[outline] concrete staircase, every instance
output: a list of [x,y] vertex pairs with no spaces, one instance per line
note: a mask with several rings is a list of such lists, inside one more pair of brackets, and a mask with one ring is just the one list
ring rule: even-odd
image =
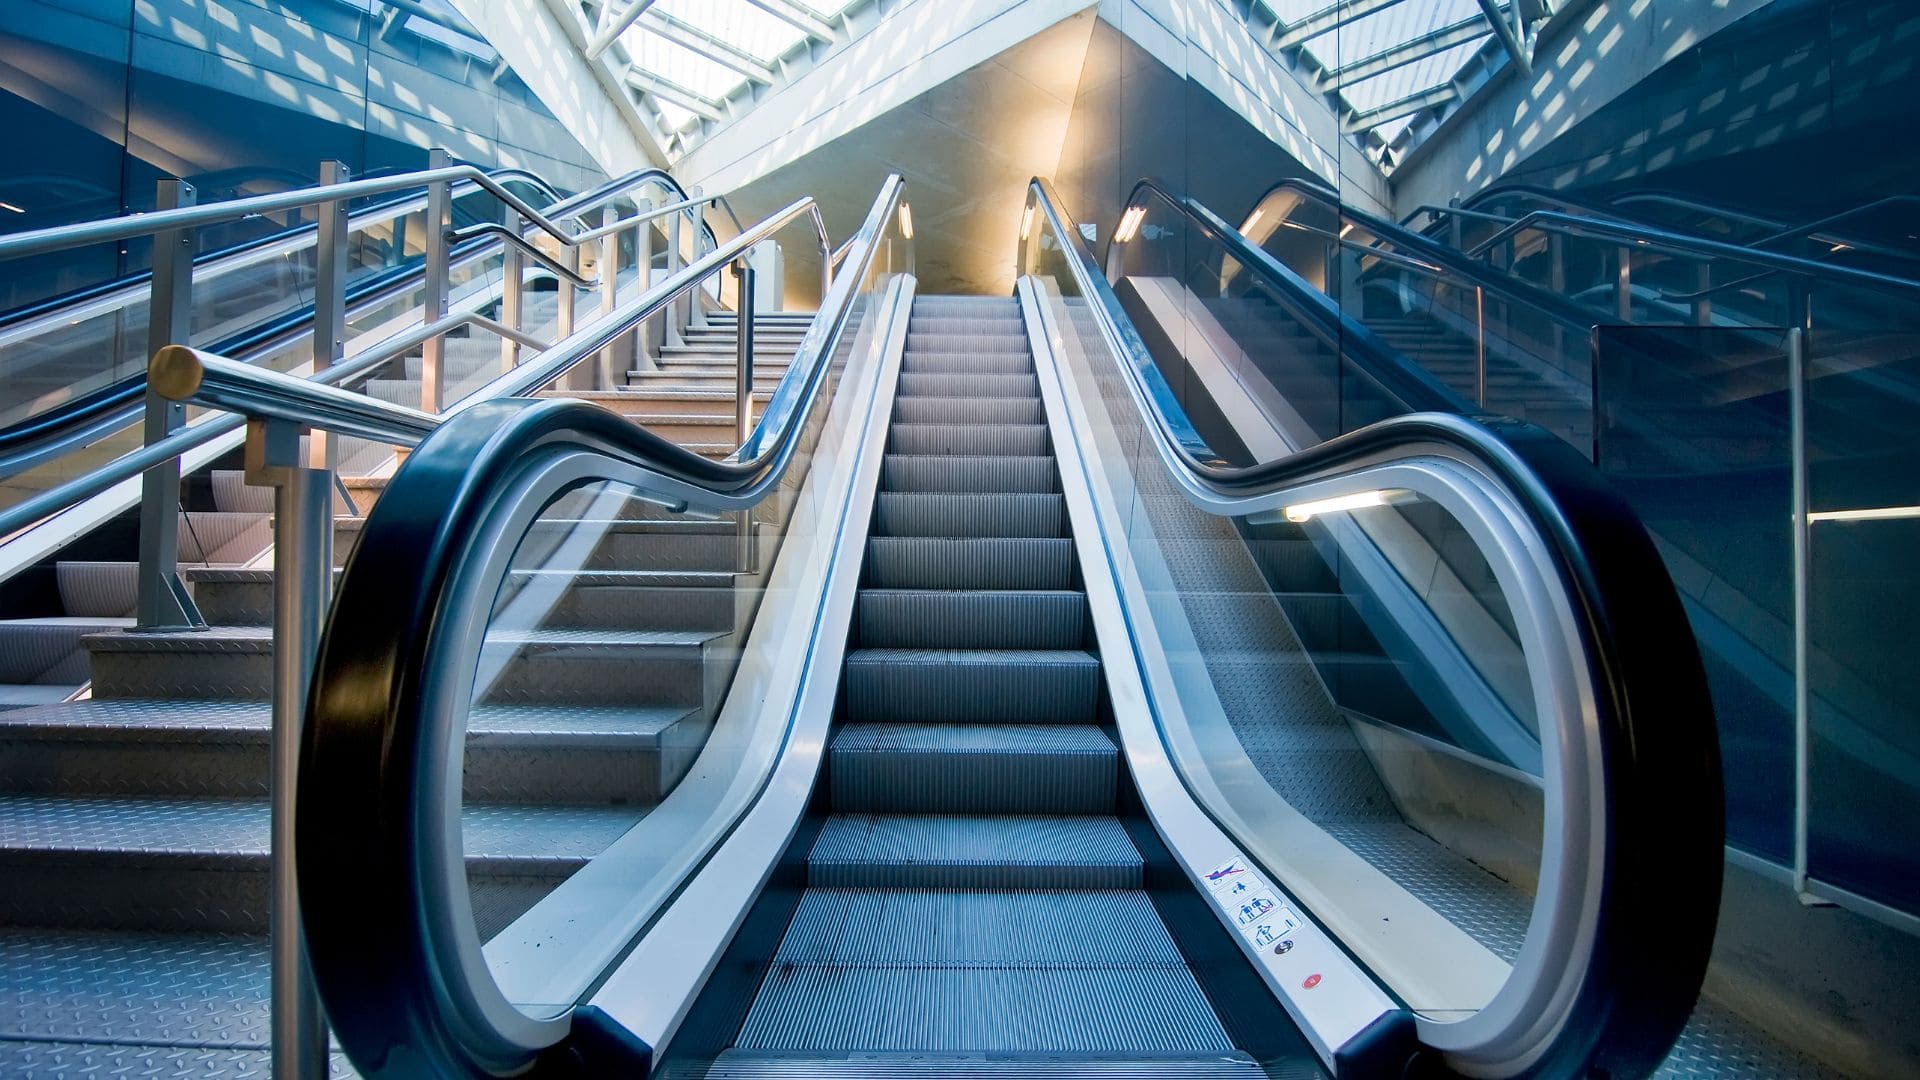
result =
[[[203,631],[131,632],[134,564],[74,561],[54,568],[63,616],[0,623],[0,702],[20,706],[0,713],[0,1075],[157,1069],[170,1075],[259,1075],[266,1059],[270,696],[272,665],[271,494],[224,470],[189,486],[180,525],[183,575],[210,627]],[[756,512],[745,567],[736,522],[690,520],[638,499],[576,491],[550,506],[521,543],[483,646],[463,765],[465,852],[478,934],[491,937],[638,821],[685,776],[723,699],[798,477]],[[706,378],[713,357],[733,350],[727,329],[715,325],[663,360],[662,377],[593,397],[707,454],[731,453],[733,384]],[[340,451],[348,492],[335,523],[335,563],[345,563],[386,483],[390,449],[344,442]],[[449,401],[499,372],[496,338],[448,341]],[[418,402],[417,357],[368,387],[375,396],[409,405]],[[550,320],[552,294],[530,294],[529,326]],[[792,350],[771,347],[763,371],[782,372]],[[589,551],[580,567],[551,564],[557,550]],[[779,337],[796,341],[806,317],[784,317]],[[90,700],[66,701],[90,682]]]

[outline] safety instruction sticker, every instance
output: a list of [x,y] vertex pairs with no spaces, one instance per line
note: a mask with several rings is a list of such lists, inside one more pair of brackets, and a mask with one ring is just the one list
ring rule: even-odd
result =
[[1241,934],[1257,948],[1272,946],[1300,927],[1303,922],[1242,859],[1219,865],[1205,876],[1206,885],[1216,901],[1223,907]]

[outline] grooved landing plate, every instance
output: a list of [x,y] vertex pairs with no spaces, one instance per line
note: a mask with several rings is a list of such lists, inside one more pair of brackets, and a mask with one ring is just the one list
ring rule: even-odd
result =
[[1104,1054],[1226,1052],[1233,1048],[1187,967],[849,966],[776,962],[735,1045],[748,1049],[1019,1052],[1071,1052]]

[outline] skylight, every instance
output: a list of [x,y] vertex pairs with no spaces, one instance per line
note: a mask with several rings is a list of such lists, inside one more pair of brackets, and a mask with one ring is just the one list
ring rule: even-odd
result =
[[758,87],[774,85],[809,60],[813,43],[832,43],[845,37],[846,15],[873,0],[579,0],[578,6],[590,40],[588,58],[608,62],[644,110],[656,118],[670,153],[683,152],[701,137],[707,126],[725,123],[752,105]]
[[[1488,52],[1490,41],[1524,49],[1527,31],[1524,21],[1514,21],[1512,0],[1261,0],[1277,21],[1270,40],[1277,51],[1295,51],[1320,78],[1321,88],[1337,101],[1346,131],[1383,159],[1420,117],[1436,115],[1466,93],[1462,74]],[[1521,9],[1543,15],[1550,5],[1533,0]]]

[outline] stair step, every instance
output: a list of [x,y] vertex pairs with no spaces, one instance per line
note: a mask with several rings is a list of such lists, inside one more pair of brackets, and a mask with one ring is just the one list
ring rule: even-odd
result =
[[0,620],[0,684],[68,684],[76,687],[88,680],[84,643],[87,636],[132,626],[132,619],[64,616]]
[[1072,540],[1068,539],[1005,538],[876,537],[869,539],[866,569],[867,584],[877,588],[963,589],[1062,589],[1074,585]]
[[[0,791],[18,794],[234,799],[267,797],[271,711],[267,701],[96,699],[13,711],[0,716],[0,738],[9,749],[0,760]],[[464,795],[469,802],[502,804],[651,805],[676,783],[691,761],[686,745],[701,723],[698,709],[682,706],[557,707],[533,705],[481,705],[470,715],[463,768]]]
[[[654,520],[641,518],[592,519],[542,518],[524,532],[516,562],[523,570],[542,559],[541,553],[571,536],[598,533],[581,569],[592,570],[639,570],[725,572],[736,570],[738,559],[738,533],[734,520],[708,521],[683,517]],[[341,561],[359,539],[365,519],[341,517],[334,522],[335,561]],[[757,533],[764,552],[775,537],[763,524]]]
[[[10,922],[51,926],[258,933],[267,923],[269,806],[265,800],[201,800],[5,795],[0,796],[0,906]],[[467,806],[462,812],[463,841],[477,915],[488,922],[488,909],[526,908],[639,821],[643,810],[621,807],[537,807]]]
[[877,497],[875,536],[975,537],[1059,537],[1065,534],[1065,498],[1060,494],[1015,493],[881,492]]
[[829,816],[807,859],[810,888],[910,889],[1126,889],[1143,887],[1143,861],[1118,819],[1110,816],[980,816],[848,814]]
[[1049,493],[1057,489],[1054,459],[1048,456],[980,455],[922,455],[888,454],[882,462],[881,487],[883,491],[943,492],[1016,492]]
[[983,650],[870,648],[848,653],[845,676],[846,715],[850,722],[904,721],[1006,723],[1092,723],[1099,694],[1099,661],[1080,650]]
[[[700,705],[712,699],[704,664],[707,646],[723,635],[711,631],[542,629],[533,631],[489,633],[481,658],[498,657],[503,669],[488,695],[488,702],[534,702],[575,705],[675,704]],[[112,632],[92,635],[84,640],[91,653],[94,696],[100,698],[267,700],[271,694],[273,660],[271,627],[247,626],[158,633]]]
[[1103,731],[1089,724],[851,723],[836,728],[830,743],[829,792],[836,813],[1059,814],[1110,815],[1114,809],[1120,767],[1117,747]]
[[63,560],[55,565],[56,581],[63,609],[68,615],[117,618],[133,616],[137,602],[138,580],[138,563],[133,561]]
[[862,647],[989,649],[993,648],[1065,650],[1082,648],[1086,634],[1086,602],[1083,593],[1066,590],[1008,590],[978,591],[862,589],[857,595],[855,622]]
[[1049,453],[1048,430],[1045,424],[972,424],[894,423],[890,429],[888,448],[889,454],[942,455],[1004,454],[1019,456],[1039,456]]

